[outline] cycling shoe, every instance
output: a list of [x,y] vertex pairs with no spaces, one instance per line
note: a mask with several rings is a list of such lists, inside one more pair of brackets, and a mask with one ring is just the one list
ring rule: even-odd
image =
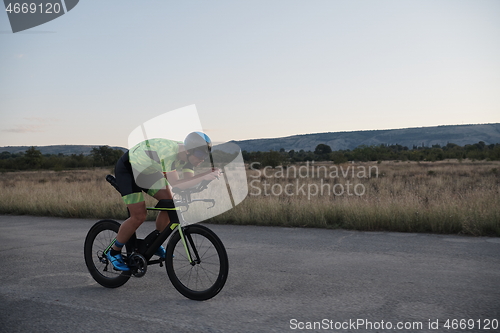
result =
[[123,271],[129,271],[130,269],[125,263],[121,254],[122,253],[119,253],[113,256],[111,255],[110,250],[106,255],[107,258],[111,263],[116,270]]
[[166,255],[166,251],[164,247],[162,246],[161,245],[155,253],[155,255],[156,255],[164,259],[165,259]]

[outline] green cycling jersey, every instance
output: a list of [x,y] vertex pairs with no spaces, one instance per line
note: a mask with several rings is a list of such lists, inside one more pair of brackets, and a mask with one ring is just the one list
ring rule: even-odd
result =
[[183,142],[159,138],[155,138],[153,139],[149,139],[139,143],[129,150],[129,160],[135,172],[148,175],[160,172],[164,173],[172,171],[189,172],[194,172],[192,164],[176,159],[179,152],[179,146]]

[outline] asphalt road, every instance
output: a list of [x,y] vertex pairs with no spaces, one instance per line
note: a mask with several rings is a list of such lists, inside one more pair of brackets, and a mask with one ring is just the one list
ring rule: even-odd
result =
[[[460,236],[267,227],[209,225],[220,237],[226,246],[230,261],[229,277],[225,287],[215,298],[204,302],[191,301],[179,294],[170,283],[164,268],[152,266],[143,278],[132,278],[121,288],[107,289],[95,283],[87,272],[83,257],[83,241],[94,220],[48,218],[24,216],[0,216],[0,332],[191,332],[398,332],[492,332],[500,330],[486,330],[486,325],[493,329],[500,319],[500,238],[477,238]],[[154,223],[148,221],[139,229],[139,237],[152,230]],[[468,319],[467,327],[460,329],[460,322]],[[445,329],[447,321],[458,329]]]

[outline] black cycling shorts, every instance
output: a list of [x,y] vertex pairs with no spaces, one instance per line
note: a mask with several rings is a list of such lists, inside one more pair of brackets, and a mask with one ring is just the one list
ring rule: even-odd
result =
[[164,175],[160,172],[149,175],[138,174],[141,178],[138,182],[144,185],[144,187],[138,186],[129,159],[129,152],[127,151],[118,161],[115,167],[115,175],[116,181],[123,199],[126,204],[131,204],[145,201],[143,191],[152,196],[153,196],[160,190],[155,188],[154,189],[150,188],[159,180],[164,179]]

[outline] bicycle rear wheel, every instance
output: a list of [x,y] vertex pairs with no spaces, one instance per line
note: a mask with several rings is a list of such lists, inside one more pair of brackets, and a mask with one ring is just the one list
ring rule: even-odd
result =
[[184,234],[193,263],[190,263],[184,246],[178,231],[175,232],[167,243],[166,254],[166,267],[167,273],[173,285],[181,294],[190,299],[197,300],[206,300],[212,298],[220,292],[226,281],[228,273],[228,259],[226,251],[223,244],[215,233],[206,227],[199,225],[191,225],[183,228]]
[[105,249],[109,246],[116,236],[120,225],[118,222],[111,220],[101,220],[95,224],[90,230],[87,235],[84,246],[84,255],[86,264],[89,271],[93,278],[101,285],[108,288],[114,288],[119,287],[126,283],[130,277],[130,272],[116,271],[108,260],[104,254]]

